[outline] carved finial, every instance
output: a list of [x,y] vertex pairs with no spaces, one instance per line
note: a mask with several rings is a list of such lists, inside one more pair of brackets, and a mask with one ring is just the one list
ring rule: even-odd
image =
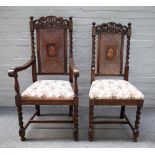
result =
[[130,38],[131,34],[131,23],[128,23],[128,35]]
[[95,24],[97,23],[93,22],[92,25],[95,26]]
[[131,27],[131,23],[128,23],[128,27]]
[[34,17],[32,15],[31,17],[30,15],[30,19],[32,22]]
[[93,22],[92,25],[92,36],[95,36],[96,35],[96,31],[95,24],[97,23]]
[[72,21],[72,17],[69,17],[69,20]]

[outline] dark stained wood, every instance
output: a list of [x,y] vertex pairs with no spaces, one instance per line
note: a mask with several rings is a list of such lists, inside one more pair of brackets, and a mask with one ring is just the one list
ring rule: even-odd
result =
[[124,115],[124,117],[128,123],[132,130],[134,130],[134,128],[132,124],[126,115]]
[[94,123],[93,124],[94,114],[94,105],[89,105],[89,126],[88,133],[89,141],[93,141],[94,134],[93,129],[94,131],[93,127]]
[[[40,17],[39,19],[33,20],[33,29],[41,29],[56,28],[69,29],[69,21],[68,19],[63,19],[63,17],[49,16],[45,16],[47,17]],[[69,20],[70,18],[71,18],[70,16]]]
[[[31,47],[32,53],[31,57],[34,61],[32,65],[32,80],[33,82],[37,81],[37,78],[36,71],[37,73],[36,68],[36,63],[35,48],[34,36],[33,23],[33,17],[30,17],[30,29],[31,43]],[[40,106],[38,105],[34,106],[36,107],[38,117],[40,114]]]
[[120,118],[123,119],[125,115],[125,106],[121,106]]
[[136,143],[137,142],[139,134],[139,128],[140,120],[141,110],[142,106],[137,106],[136,117],[135,125],[133,133],[133,139]]
[[[8,76],[14,77],[15,81],[15,85],[14,86],[16,94],[15,99],[18,115],[20,129],[19,130],[19,134],[21,138],[21,142],[25,140],[25,130],[31,122],[32,123],[74,123],[74,129],[73,133],[75,142],[78,140],[78,84],[77,79],[79,76],[79,72],[77,67],[75,66],[73,58],[73,36],[72,38],[73,30],[73,25],[72,16],[68,19],[63,19],[62,17],[48,16],[46,17],[40,17],[39,19],[35,19],[35,21],[33,17],[30,17],[30,25],[31,47],[31,58],[27,63],[20,67],[12,68],[8,71]],[[21,97],[20,86],[18,80],[18,72],[25,70],[30,67],[32,67],[32,80],[33,82],[37,81],[37,76],[40,75],[57,75],[55,74],[69,75],[69,80],[71,83],[75,96],[72,98],[67,99],[63,98],[43,99],[38,100],[32,99],[26,99]],[[53,120],[32,120],[36,115],[41,116],[40,111],[40,105],[65,105],[73,109],[69,111],[73,121]],[[35,113],[25,125],[23,125],[22,105],[35,105],[36,111]],[[67,37],[69,33],[69,54],[67,52],[68,41]],[[36,59],[35,43],[37,48],[37,57]],[[36,33],[36,39],[34,34]],[[69,58],[67,56],[69,55]]]
[[[75,142],[76,141],[78,141],[78,102],[76,102],[73,109],[74,109],[73,119],[74,117],[73,121],[74,119],[74,130],[73,134]],[[78,98],[75,99],[78,100]]]
[[120,120],[116,121],[108,121],[104,120],[106,121],[94,121],[91,123],[96,124],[128,124],[128,122],[126,121],[118,121]]
[[131,23],[129,23],[128,26],[127,41],[127,43],[126,47],[127,45],[126,50],[126,57],[125,68],[124,79],[128,81],[129,67],[129,56],[130,52],[129,54],[130,49],[130,45],[131,31]]
[[37,116],[40,116],[40,105],[36,105],[35,108],[36,106]]
[[59,98],[57,100],[53,99],[47,100],[34,100],[30,99],[32,100],[25,99],[21,99],[22,104],[25,105],[68,105],[69,106],[74,104],[74,102],[75,98],[69,99],[71,100],[66,99],[66,100]]
[[75,65],[73,58],[70,58],[69,64],[70,72],[71,70],[70,77],[70,82],[72,83],[73,87],[73,89],[76,95],[78,92],[78,87],[77,78],[79,77],[79,73],[78,69]]
[[73,106],[71,104],[69,107],[69,116],[72,116],[73,110]]
[[94,82],[95,78],[95,43],[96,31],[95,22],[93,22],[92,25],[93,25],[92,28],[92,55],[91,68],[91,84],[93,80]]
[[21,138],[21,141],[25,141],[25,130],[23,124],[23,120],[22,111],[22,107],[23,106],[19,105],[17,107],[18,116],[19,124],[20,129],[19,127],[19,134]]
[[27,123],[25,123],[24,127],[25,131],[26,129],[29,125],[30,124],[30,120],[34,120],[33,119],[37,114],[38,111],[36,111],[31,117]]
[[73,123],[73,121],[71,120],[30,120],[30,123]]
[[15,68],[11,67],[13,68],[9,69],[8,74],[10,77],[16,77],[18,72],[22,71],[30,67],[31,65],[32,67],[32,65],[35,61],[32,57],[29,61],[22,66],[20,66]]
[[70,48],[70,52],[69,57],[72,58],[73,58],[73,26],[72,17],[69,17],[69,34]]
[[131,106],[135,106],[136,105],[143,106],[143,100],[136,100],[132,99],[132,100],[119,99],[115,100],[117,99],[110,99],[112,100],[108,99],[110,100],[106,99],[105,100],[99,99],[90,99],[90,101],[89,101],[91,105],[94,105],[98,106],[102,105],[115,106],[121,105],[122,106],[126,106],[124,105]]
[[[133,131],[134,131],[134,128],[132,124],[128,118],[127,115],[124,115],[124,119],[126,120],[104,120],[96,121],[96,120],[90,123],[97,124],[128,124],[130,126]],[[97,116],[93,118],[95,119],[96,117],[96,119],[99,118]],[[101,117],[100,116],[100,118],[101,118]]]
[[[124,77],[124,80],[128,81],[129,71],[129,62],[131,30],[131,23],[128,24],[128,26],[124,26],[121,24],[114,23],[112,22],[108,22],[110,23],[105,23],[96,26],[95,23],[92,23],[92,51],[91,72],[91,83],[95,80],[95,76],[119,76]],[[89,129],[88,133],[89,137],[89,141],[93,141],[94,136],[93,135],[93,124],[112,124],[110,123],[117,124],[119,123],[124,124],[129,124],[129,125],[133,131],[133,139],[136,143],[139,133],[139,129],[138,131],[139,126],[140,114],[141,107],[143,106],[144,100],[139,100],[133,99],[129,100],[113,99],[107,100],[109,99],[90,99],[89,102]],[[125,119],[127,121],[107,121],[93,121],[94,117],[94,113],[93,110],[95,106],[121,106],[120,117],[121,119]],[[138,106],[136,116],[135,127],[133,127],[133,126],[125,114],[125,107],[127,106]],[[125,63],[123,63],[123,55],[124,51],[123,51],[125,44],[125,37],[126,39],[126,50]],[[97,49],[96,51],[96,47],[97,45]],[[96,40],[97,37],[97,42]]]

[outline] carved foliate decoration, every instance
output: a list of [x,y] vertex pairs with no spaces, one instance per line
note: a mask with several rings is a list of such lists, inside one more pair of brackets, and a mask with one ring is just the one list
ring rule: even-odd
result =
[[106,53],[106,59],[109,60],[114,60],[116,56],[116,47],[108,47]]
[[46,17],[41,17],[38,19],[33,21],[33,25],[35,29],[46,28],[60,28],[65,29],[69,28],[69,22],[68,20],[61,18],[63,17],[48,16]]
[[96,31],[97,35],[99,33],[105,32],[118,33],[127,34],[128,32],[128,28],[127,27],[122,25],[123,24],[119,24],[112,22],[108,22],[110,23],[104,23],[100,25],[96,26]]
[[51,58],[56,57],[58,53],[57,51],[57,47],[55,43],[48,43],[47,46],[47,51],[46,49],[47,55],[50,59]]

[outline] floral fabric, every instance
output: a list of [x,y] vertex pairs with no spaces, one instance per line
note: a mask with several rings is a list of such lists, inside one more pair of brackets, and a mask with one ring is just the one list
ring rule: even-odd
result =
[[107,79],[109,80],[99,80],[93,81],[93,82],[90,89],[89,95],[90,99],[144,99],[144,95],[134,86],[130,83],[124,80],[113,80]]
[[37,81],[34,83],[24,91],[21,95],[23,98],[43,99],[44,97],[45,99],[56,98],[72,98],[74,97],[74,93],[72,89],[71,85],[69,81],[57,80],[39,80],[41,81]]

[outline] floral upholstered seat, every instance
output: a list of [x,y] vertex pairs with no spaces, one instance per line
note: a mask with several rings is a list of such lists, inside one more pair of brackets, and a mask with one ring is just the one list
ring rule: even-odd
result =
[[59,80],[39,80],[41,81],[37,81],[34,83],[24,91],[21,95],[23,98],[36,99],[44,99],[61,98],[72,98],[74,97],[74,93],[72,89],[71,85],[69,81]]
[[93,82],[90,89],[89,95],[90,99],[144,99],[144,95],[135,87],[130,83],[124,80],[95,80],[97,81],[93,81]]

